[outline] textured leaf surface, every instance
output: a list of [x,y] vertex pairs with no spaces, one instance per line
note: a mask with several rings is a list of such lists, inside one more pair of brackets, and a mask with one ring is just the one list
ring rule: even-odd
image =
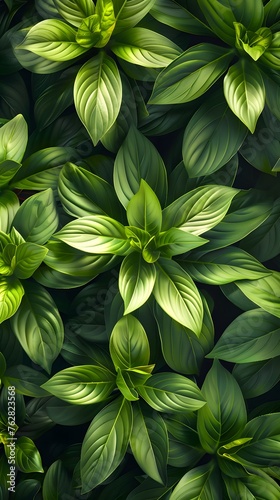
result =
[[232,372],[238,383],[241,388],[243,394],[246,399],[257,397],[271,390],[280,380],[280,356],[264,361],[253,362],[238,364],[234,366],[233,372]]
[[151,235],[155,235],[159,232],[161,228],[162,216],[161,207],[158,199],[154,192],[145,180],[141,179],[139,189],[136,194],[132,197],[127,206],[127,218],[130,225],[144,230]]
[[236,282],[236,284],[243,294],[253,302],[266,311],[271,314],[279,318],[280,316],[280,273],[274,271],[270,276],[258,279],[253,281],[249,280],[244,281]]
[[91,0],[53,0],[54,4],[58,11],[61,16],[67,21],[73,25],[77,27],[79,26],[83,19],[89,16],[94,14],[95,7]]
[[0,277],[0,323],[11,317],[15,314],[19,307],[21,303],[22,298],[24,294],[24,289],[22,285],[18,279],[11,276],[5,277]]
[[30,438],[21,436],[17,439],[15,448],[16,454],[16,464],[20,471],[29,473],[32,472],[44,472],[42,465],[41,457],[39,452],[34,443]]
[[141,254],[137,252],[133,252],[125,257],[120,268],[119,281],[119,287],[120,293],[124,301],[125,311],[124,309],[124,314],[129,314],[143,305],[149,298],[153,290],[156,277],[155,266],[144,261]]
[[117,3],[122,4],[116,17],[116,26],[114,31],[114,35],[115,34],[133,27],[146,15],[154,4],[155,0],[126,0]]
[[23,157],[26,148],[28,137],[28,133],[27,124],[23,116],[19,114],[7,123],[3,125],[0,129],[0,161],[9,160],[20,163]]
[[185,474],[174,489],[170,497],[170,500],[190,500],[197,499],[202,500],[218,498],[223,498],[219,495],[222,495],[221,486],[219,482],[219,477],[213,468],[213,464],[209,463],[195,468]]
[[13,220],[19,207],[19,201],[17,195],[11,191],[5,190],[0,193],[0,231],[5,233],[9,233]]
[[121,318],[114,327],[110,339],[110,354],[116,368],[127,369],[146,365],[149,363],[150,353],[149,342],[145,331],[140,321],[130,314]]

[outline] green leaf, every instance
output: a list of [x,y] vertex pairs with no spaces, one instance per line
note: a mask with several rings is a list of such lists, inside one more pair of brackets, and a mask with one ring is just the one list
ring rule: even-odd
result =
[[278,0],[269,0],[264,7],[264,25],[269,26],[275,31],[277,31],[277,27],[280,19],[280,15],[279,8]]
[[76,41],[82,46],[88,49],[94,46],[97,46],[99,41],[101,40],[101,36],[100,19],[99,15],[95,14],[82,20],[77,32],[76,37]]
[[141,482],[136,488],[131,491],[126,500],[144,500],[149,498],[149,500],[168,500],[170,497],[170,493],[172,489],[176,484],[180,478],[182,474],[180,470],[176,469],[171,469],[168,472],[167,484],[164,487],[157,482],[148,477]]
[[4,277],[3,275],[0,279],[0,323],[13,316],[16,312],[21,304],[22,298],[25,292],[23,286],[17,278],[10,276]]
[[9,233],[14,218],[19,207],[19,202],[18,198],[14,192],[6,190],[0,193],[0,231],[5,233]]
[[12,160],[14,162],[20,163],[22,159],[25,152],[26,147],[28,138],[28,131],[27,124],[23,116],[20,113],[7,123],[3,125],[0,129],[0,161],[8,160]]
[[41,482],[35,479],[26,479],[17,484],[14,497],[14,500],[22,500],[35,499],[41,488]]
[[280,273],[276,272],[272,272],[270,276],[251,281],[252,280],[247,280],[236,282],[236,284],[243,294],[253,302],[266,311],[271,314],[275,316],[280,318]]
[[227,247],[227,248],[206,253],[201,257],[196,258],[195,252],[189,256],[186,261],[180,262],[183,269],[195,280],[199,282],[213,285],[214,284],[224,284],[233,282],[237,280],[244,280],[249,279],[253,281],[271,274],[271,271],[267,269],[256,259],[246,252],[236,247]]
[[109,217],[103,216],[94,216],[83,217],[79,219],[72,221],[62,228],[54,237],[81,251],[96,254],[106,254],[125,255],[132,249],[126,235],[124,226],[120,223]]
[[145,180],[141,178],[139,190],[130,200],[127,206],[127,218],[130,225],[143,229],[151,235],[155,235],[158,234],[161,228],[162,216],[161,206],[159,201],[153,190]]
[[15,458],[16,462],[16,466],[18,467],[21,472],[29,473],[34,472],[44,472],[44,469],[42,467],[41,457],[39,452],[34,443],[30,438],[24,437],[22,436],[17,439],[15,449],[16,456]]
[[200,246],[206,244],[208,240],[206,240],[200,237],[181,229],[174,228],[170,228],[169,230],[162,232],[155,238],[155,242],[156,248],[160,251],[162,256],[167,257],[173,257],[171,256],[182,254]]
[[234,7],[237,3],[237,10],[238,8],[239,2],[235,2],[234,0],[230,0],[225,2],[222,0],[198,0],[198,4],[210,27],[219,38],[228,44],[234,46],[235,40],[235,33],[233,25],[234,21],[236,21],[232,7]]
[[131,315],[126,315],[119,320],[114,327],[110,338],[110,342],[109,346],[110,350],[110,354],[116,369],[119,368],[124,370],[146,365],[149,363],[150,353],[149,342],[145,331],[140,321]]
[[140,132],[135,127],[131,127],[122,145],[117,154],[114,166],[114,188],[121,203],[126,208],[130,200],[139,190],[141,179],[144,179],[154,191],[162,205],[165,204],[167,192],[167,178],[165,166],[161,157],[154,145]]
[[52,190],[50,188],[42,192],[32,195],[29,199],[25,200],[18,210],[13,222],[13,227],[18,230],[25,240],[40,245],[45,243],[56,230],[58,223],[58,216]]
[[226,443],[240,434],[246,424],[247,418],[246,406],[240,389],[234,377],[215,359],[212,367],[206,376],[201,391],[207,403],[198,413],[198,432],[201,444],[207,453],[214,454],[221,444]]
[[156,79],[152,95],[149,102],[152,104],[178,104],[191,101],[204,94],[220,77],[226,70],[233,56],[232,51],[216,45],[208,43],[201,43],[186,50],[163,70]]
[[63,21],[56,19],[46,19],[34,25],[28,32],[22,43],[16,47],[19,50],[27,50],[50,61],[61,62],[72,60],[85,53],[88,49],[79,45],[76,41],[76,31]]
[[212,99],[203,103],[193,116],[186,127],[183,139],[183,160],[189,177],[192,178],[210,174],[218,170],[229,161],[240,148],[247,134],[247,129],[237,118],[228,107],[223,96],[221,97],[215,93]]
[[197,385],[191,380],[181,375],[170,372],[163,373],[163,372],[151,376],[145,384],[137,386],[137,390],[144,400],[154,409],[161,412],[179,412],[194,411],[199,409],[205,405],[205,401]]
[[182,50],[174,43],[163,35],[147,29],[137,27],[126,31],[113,38],[111,49],[115,55],[131,63],[146,67],[157,68],[165,67],[172,61],[181,54]]
[[81,453],[81,464],[82,494],[89,492],[110,476],[122,461],[126,452],[131,432],[132,424],[132,411],[130,403],[123,398],[118,398],[100,411],[90,425],[83,441]]
[[162,232],[174,227],[178,227],[182,230],[198,235],[208,231],[222,221],[226,214],[229,208],[233,198],[237,195],[238,190],[227,186],[209,185],[205,185],[197,188],[183,195],[163,210],[162,215]]
[[63,324],[58,310],[54,301],[49,293],[41,286],[33,282],[25,282],[24,290],[25,294],[22,301],[21,306],[11,320],[12,329],[24,350],[33,362],[41,366],[50,374],[53,361],[57,358],[63,343],[64,333]]
[[100,39],[95,46],[101,48],[105,46],[109,41],[115,26],[116,21],[114,8],[115,6],[113,0],[97,0],[96,7],[96,13],[100,19]]
[[230,67],[224,79],[224,94],[228,104],[233,113],[248,127],[251,133],[254,133],[258,119],[265,105],[265,90],[262,76],[256,65],[245,59],[240,59],[239,61]]
[[81,365],[67,368],[58,372],[42,386],[45,390],[62,400],[70,403],[80,405],[97,403],[107,399],[115,387],[115,375],[108,370],[99,366],[87,365]]
[[232,373],[236,379],[240,387],[245,398],[248,399],[257,397],[271,390],[280,380],[280,356],[264,361],[252,362],[235,365]]
[[119,71],[114,60],[102,51],[99,54],[94,56],[82,66],[77,75],[74,86],[74,101],[77,112],[80,119],[87,130],[95,146],[114,123],[118,115],[120,109],[122,98],[122,86]]
[[205,25],[201,20],[196,17],[190,12],[174,0],[156,0],[154,4],[149,13],[158,21],[167,25],[177,30],[182,31],[188,33],[200,35],[212,35],[212,33],[208,26]]
[[133,252],[125,257],[120,268],[119,279],[119,287],[120,293],[124,301],[124,308],[125,306],[124,314],[128,314],[139,308],[147,301],[151,294],[153,289],[156,277],[155,268],[153,264],[149,264],[143,260],[141,253]]
[[150,477],[156,481],[165,484],[167,477],[166,471],[168,454],[168,438],[166,426],[161,416],[155,412],[147,409],[141,408],[139,404],[135,404],[133,407],[133,424],[130,442],[131,449],[135,459],[144,472]]
[[194,468],[185,474],[178,483],[170,496],[170,500],[190,500],[197,499],[202,500],[218,498],[222,498],[222,488],[219,475],[217,469],[215,469],[213,465],[211,462]]
[[269,47],[262,56],[261,55],[260,61],[264,66],[279,72],[280,64],[280,33],[278,32],[272,35],[272,41]]
[[271,43],[272,39],[272,31],[268,28],[259,28],[256,32],[247,30],[245,26],[241,23],[234,23],[236,34],[236,46],[244,57],[244,51],[255,61],[259,59],[269,47]]
[[238,363],[247,363],[261,361],[280,356],[280,340],[279,336],[280,330],[280,320],[277,318],[260,309],[255,309],[244,313],[237,317],[226,329],[216,344],[213,350],[205,357],[224,359],[222,360]]
[[189,275],[175,262],[171,260],[161,258],[156,264],[157,275],[153,291],[155,298],[158,303],[163,310],[176,321],[193,331],[199,337],[202,327],[203,309],[202,300],[196,287]]
[[57,499],[64,496],[67,498],[67,493],[71,493],[70,490],[70,482],[65,468],[61,460],[55,460],[49,467],[44,478],[42,490],[43,498],[46,500],[52,500]]
[[17,162],[10,160],[5,160],[0,163],[0,187],[2,188],[10,183],[14,176],[20,168],[21,164]]
[[147,14],[154,4],[155,0],[125,0],[118,3],[122,3],[118,13],[116,11],[116,26],[114,32],[114,34],[124,31],[135,26]]
[[79,27],[83,19],[94,14],[95,8],[94,3],[90,0],[53,0],[55,6],[59,13],[66,21],[75,26]]
[[17,278],[22,279],[26,279],[31,277],[35,271],[40,265],[44,259],[48,251],[45,247],[32,243],[27,242],[21,244],[17,246],[14,258],[15,259],[14,268],[14,274]]
[[46,410],[48,417],[55,424],[66,426],[74,426],[79,425],[90,422],[102,407],[103,407],[104,403],[98,403],[91,405],[76,405],[71,403],[67,403],[61,400],[54,397],[47,400],[46,406]]
[[268,475],[266,475],[262,472],[263,477],[259,475],[254,474],[250,474],[246,476],[241,479],[234,479],[224,476],[224,480],[230,500],[234,500],[237,498],[241,498],[245,500],[254,500],[260,498],[263,500],[273,500],[280,495],[280,489],[277,483],[271,479]]
[[130,401],[134,401],[139,400],[139,397],[137,392],[134,387],[134,385],[131,380],[129,373],[118,368],[117,370],[117,374],[116,383],[118,388],[126,400]]
[[[39,386],[47,381],[47,377],[39,371],[22,364],[18,364],[7,369],[3,378],[3,382],[6,387],[15,386],[17,394],[22,394],[34,398],[45,398],[49,394]],[[11,334],[14,332],[10,332]]]

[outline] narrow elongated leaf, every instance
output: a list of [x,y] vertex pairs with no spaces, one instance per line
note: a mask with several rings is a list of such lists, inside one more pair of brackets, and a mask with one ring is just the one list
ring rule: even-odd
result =
[[81,452],[81,464],[82,494],[86,493],[94,488],[110,476],[122,461],[126,452],[131,432],[132,424],[132,411],[130,403],[123,398],[119,398],[100,411],[90,425],[83,441]]
[[27,473],[36,472],[40,472],[40,473],[44,472],[42,465],[41,457],[39,452],[33,441],[30,438],[21,436],[17,439],[16,444],[15,450],[16,456],[15,455],[16,464],[20,471]]
[[200,237],[181,229],[174,228],[170,228],[168,231],[162,232],[157,236],[155,240],[155,244],[157,248],[161,253],[162,257],[173,257],[171,256],[182,254],[200,246],[206,244],[208,240],[206,240]]
[[90,0],[53,0],[55,6],[61,16],[67,21],[71,24],[77,27],[80,25],[83,19],[94,14],[95,8],[94,3]]
[[161,206],[157,197],[149,185],[145,180],[141,179],[139,189],[136,194],[132,197],[127,206],[127,218],[130,225],[143,229],[151,235],[155,235],[159,233],[161,228],[162,216]]
[[206,377],[201,390],[207,404],[199,410],[198,417],[198,433],[202,447],[209,453],[214,453],[220,445],[227,442],[239,434],[243,429],[246,423],[247,417],[246,408],[242,393],[234,377],[216,360]]
[[19,307],[21,303],[24,293],[24,289],[22,285],[18,279],[12,276],[3,277],[3,275],[0,279],[0,323],[11,317],[15,314]]
[[95,146],[103,135],[108,131],[115,121],[118,115],[120,109],[122,98],[122,86],[119,71],[116,64],[112,58],[101,51],[99,54],[93,57],[82,66],[77,75],[74,86],[74,100],[76,109],[79,117],[86,128],[92,140]]
[[45,243],[56,230],[58,223],[58,216],[53,193],[51,189],[46,190],[36,194],[26,200],[18,210],[13,222],[13,226],[17,229],[26,241],[39,244],[40,245]]
[[280,35],[279,30],[278,32],[273,34],[271,43],[269,47],[260,58],[260,62],[266,66],[267,67],[274,70],[279,71],[280,63]]
[[185,130],[183,141],[183,160],[189,177],[191,178],[210,174],[219,169],[229,161],[240,148],[247,134],[247,128],[237,118],[232,112],[227,105],[225,99],[214,94],[213,100],[205,101],[192,117]]
[[132,249],[126,235],[125,230],[123,225],[115,220],[105,216],[88,216],[73,221],[69,223],[57,233],[55,235],[56,238],[81,251],[96,254],[106,254],[125,255]]
[[144,28],[133,28],[113,38],[111,46],[112,51],[119,57],[131,63],[146,67],[159,68],[167,66],[172,61],[181,54],[182,50],[174,43],[164,36],[160,34]]
[[240,480],[232,479],[225,477],[224,476],[224,480],[226,485],[230,500],[234,500],[238,497],[235,495],[240,495],[240,498],[247,500],[255,500],[256,498],[260,498],[263,500],[273,500],[279,496],[280,496],[280,488],[278,484],[272,479],[267,475],[262,472],[262,475],[250,474],[244,477]]
[[149,13],[156,19],[161,22],[177,30],[182,31],[188,33],[200,35],[212,35],[211,31],[208,26],[186,9],[174,0],[156,0],[154,4]]
[[170,500],[190,500],[197,499],[202,500],[218,498],[222,498],[222,488],[218,472],[211,462],[195,468],[186,473],[178,483],[170,496]]
[[[43,373],[39,371],[22,364],[18,364],[7,368],[5,375],[3,378],[3,382],[6,387],[15,386],[17,393],[28,396],[34,398],[43,398],[49,395],[44,389],[43,390],[40,386],[47,381],[47,377]],[[12,330],[10,333],[13,334]]]
[[9,160],[20,163],[23,157],[26,148],[28,137],[28,131],[27,124],[23,116],[20,113],[7,123],[3,125],[0,129],[0,161]]
[[187,50],[166,67],[159,75],[156,80],[152,95],[150,99],[150,104],[177,104],[192,101],[205,93],[226,70],[233,56],[232,51],[216,45],[208,43],[202,43]]
[[144,472],[150,477],[156,481],[165,484],[166,482],[166,472],[168,453],[168,438],[166,426],[161,416],[153,411],[141,408],[139,404],[135,404],[133,407],[133,424],[130,442],[131,449],[135,459]]
[[185,262],[181,262],[182,268],[187,271],[194,280],[204,283],[211,284],[223,284],[230,283],[237,280],[243,280],[248,279],[252,280],[261,278],[270,275],[271,271],[267,269],[258,261],[248,253],[238,248],[232,246],[227,248],[210,252],[197,259],[195,257],[195,253],[191,254]]
[[106,369],[99,366],[89,365],[81,365],[67,368],[55,374],[50,380],[43,384],[43,388],[58,398],[70,403],[80,405],[97,403],[106,400],[113,390],[115,386],[115,375]]
[[150,264],[144,261],[141,254],[137,252],[133,252],[125,257],[120,268],[119,281],[119,287],[120,293],[124,301],[125,311],[124,309],[124,314],[128,314],[139,308],[147,301],[151,294],[155,283],[156,275],[154,264]]
[[260,361],[280,356],[280,320],[277,318],[260,309],[255,309],[244,313],[237,317],[226,329],[216,344],[213,350],[206,356],[212,358],[217,358],[237,363],[246,363]]
[[41,286],[35,283],[25,282],[25,295],[21,306],[11,320],[12,329],[24,350],[33,362],[41,366],[50,374],[53,361],[57,358],[63,344],[64,332],[63,324],[58,310],[50,294]]
[[193,331],[199,337],[202,328],[203,310],[202,300],[196,287],[189,275],[175,262],[171,260],[161,258],[156,264],[156,268],[157,274],[153,292],[156,300],[163,310],[176,321]]
[[271,275],[254,281],[248,280],[241,281],[236,283],[236,284],[243,294],[260,307],[269,313],[279,318],[280,318],[280,273],[274,271]]
[[124,316],[118,321],[113,329],[110,339],[110,352],[115,368],[126,369],[147,365],[149,363],[150,351],[148,339],[145,331],[140,321],[131,315]]
[[167,192],[167,178],[165,166],[161,157],[154,145],[140,132],[135,127],[131,127],[122,145],[117,154],[114,166],[114,186],[118,197],[123,206],[126,208],[131,198],[139,189],[141,179],[145,180],[153,190],[157,196],[161,204],[165,204]]
[[239,61],[230,67],[224,79],[224,94],[230,108],[233,112],[249,129],[251,133],[254,133],[258,119],[265,105],[265,90],[263,80],[261,74],[256,65],[244,59],[240,59]]
[[6,190],[0,193],[0,231],[5,233],[9,233],[14,218],[19,207],[19,202],[18,198],[14,192]]
[[199,409],[205,405],[205,401],[197,385],[191,380],[181,375],[175,373],[168,372],[164,373],[159,373],[151,376],[145,384],[137,386],[137,390],[144,400],[154,409],[161,412],[177,412],[194,411]]
[[280,380],[280,356],[264,361],[252,362],[235,365],[235,366],[232,372],[238,383],[241,388],[243,394],[246,399],[258,397],[272,389]]
[[18,45],[17,50],[27,50],[50,61],[61,62],[72,60],[86,52],[88,49],[79,45],[76,41],[76,31],[63,21],[56,19],[47,19],[36,24],[30,29],[22,43]]
[[114,35],[115,34],[133,27],[147,14],[154,4],[155,0],[122,0],[121,2],[119,1],[117,5],[119,4],[121,5],[118,12],[116,12],[116,26],[114,31]]

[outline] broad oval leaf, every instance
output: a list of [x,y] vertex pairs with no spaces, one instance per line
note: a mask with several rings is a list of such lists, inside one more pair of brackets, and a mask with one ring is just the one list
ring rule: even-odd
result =
[[70,482],[65,468],[61,460],[55,460],[49,467],[44,478],[42,490],[43,496],[45,500],[52,500],[61,496],[69,494],[70,497]]
[[19,280],[12,276],[3,277],[3,275],[0,279],[0,323],[11,317],[15,314],[18,309],[20,305],[25,292],[23,287]]
[[182,154],[184,163],[189,177],[192,178],[210,174],[218,170],[229,161],[240,148],[247,134],[247,128],[237,118],[228,107],[224,98],[219,98],[215,93],[208,101],[204,102],[192,117],[187,126],[184,133]]
[[205,357],[224,359],[222,360],[238,363],[247,363],[261,361],[280,356],[280,321],[279,319],[260,309],[255,309],[246,312],[237,317],[226,329],[216,344],[213,350]]
[[196,287],[190,276],[183,270],[179,264],[171,260],[161,258],[156,264],[156,270],[157,274],[153,291],[155,299],[163,310],[176,321],[193,331],[199,337],[202,328],[203,310],[202,300]]
[[19,114],[0,128],[0,161],[9,160],[20,163],[24,155],[27,143],[28,137],[28,131],[27,124],[23,116]]
[[220,77],[226,70],[234,54],[228,49],[209,43],[202,43],[188,49],[165,68],[159,75],[156,80],[152,95],[149,102],[152,104],[178,104],[191,101],[204,94]]
[[125,255],[130,252],[131,248],[129,241],[127,238],[124,227],[122,224],[111,218],[106,216],[88,216],[72,221],[62,228],[54,237],[81,251],[96,254],[106,254]]
[[150,356],[150,351],[149,342],[145,331],[140,321],[131,315],[126,315],[119,320],[114,327],[110,338],[110,342],[109,346],[110,350],[110,354],[116,369],[118,368],[123,369],[127,369],[141,366],[148,365]]
[[236,284],[241,291],[247,298],[260,307],[269,313],[279,318],[280,318],[280,273],[275,271],[270,274],[269,276],[261,278],[257,280],[247,280],[241,281],[236,282]]
[[140,132],[135,127],[131,127],[116,157],[114,167],[114,186],[118,197],[123,206],[126,208],[132,196],[136,194],[139,189],[141,179],[145,180],[153,190],[157,196],[163,207],[165,203],[167,194],[167,176],[164,163],[160,155],[154,145]]
[[205,451],[211,454],[215,453],[220,445],[227,442],[240,434],[246,424],[247,418],[246,408],[242,393],[234,377],[215,359],[212,367],[206,376],[201,391],[207,403],[198,413],[198,432],[201,444]]
[[50,380],[43,384],[42,388],[49,392],[60,399],[67,402],[78,405],[98,403],[107,399],[115,387],[116,384],[115,379],[116,379],[115,375],[108,370],[99,366],[89,365],[82,365],[64,369],[54,375]]
[[114,123],[118,115],[120,109],[122,98],[122,86],[121,79],[118,68],[114,60],[102,51],[99,54],[94,56],[82,66],[77,75],[74,86],[74,102],[78,115],[88,132],[95,146]]
[[198,18],[189,11],[174,0],[156,0],[154,4],[149,13],[157,20],[162,23],[167,25],[177,30],[182,31],[188,33],[200,35],[212,35],[211,29]]
[[126,452],[131,432],[132,424],[132,411],[130,403],[121,397],[112,402],[100,411],[93,420],[88,429],[82,444],[81,455],[81,464],[82,494],[89,492],[110,476],[122,461]]
[[152,293],[156,277],[155,266],[144,261],[141,254],[137,252],[133,252],[125,257],[120,268],[119,279],[119,290],[124,302],[124,308],[125,306],[124,314],[129,314],[143,305],[148,299]]
[[139,189],[135,195],[130,200],[127,206],[127,218],[130,225],[142,229],[151,235],[155,235],[159,233],[161,228],[162,216],[161,205],[156,195],[147,182],[143,179],[141,179]]
[[30,278],[43,261],[48,251],[45,247],[33,243],[27,242],[21,244],[17,246],[16,251],[14,257],[15,261],[14,268],[14,274],[17,278],[21,279],[25,279]]
[[246,399],[254,398],[262,395],[271,390],[280,380],[280,356],[268,360],[245,363],[235,365],[232,373],[241,388],[243,394]]
[[67,21],[71,24],[77,27],[80,25],[83,19],[90,16],[94,14],[95,10],[94,3],[90,0],[53,0],[55,6],[61,16]]
[[230,67],[224,79],[224,94],[228,104],[233,113],[247,126],[252,134],[253,134],[256,127],[257,121],[265,105],[265,89],[261,73],[260,72],[254,63],[244,59],[240,59],[239,61]]
[[191,380],[181,375],[170,372],[153,374],[145,384],[137,386],[136,388],[142,398],[154,409],[161,412],[177,412],[194,411],[199,409],[205,405],[205,401],[203,396],[197,385]]
[[65,62],[73,59],[85,53],[88,49],[79,45],[76,41],[76,31],[63,21],[56,19],[46,19],[34,25],[28,32],[25,38],[21,44],[17,46],[17,50],[28,50],[39,56],[51,61],[58,62]]
[[39,452],[33,441],[30,438],[21,436],[22,437],[17,438],[15,450],[15,454],[16,465],[21,472],[29,473],[34,472],[40,472],[40,473],[44,472],[42,465],[41,457]]
[[178,483],[170,496],[170,500],[180,500],[207,499],[222,498],[222,487],[217,469],[213,465],[210,461],[209,463],[194,468],[185,474]]
[[138,403],[133,406],[133,424],[130,442],[131,449],[135,459],[144,472],[150,477],[156,481],[165,484],[167,477],[167,471],[166,471],[168,455],[168,436],[166,426],[161,416],[155,412],[141,407]]
[[25,282],[25,294],[21,306],[11,320],[12,329],[24,350],[33,362],[41,366],[50,374],[53,361],[56,359],[62,347],[64,336],[64,329],[61,317],[54,301],[48,291],[41,286],[33,282]]

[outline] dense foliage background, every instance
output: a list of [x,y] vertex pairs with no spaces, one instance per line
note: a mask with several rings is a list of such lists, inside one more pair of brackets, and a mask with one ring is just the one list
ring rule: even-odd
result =
[[189,500],[280,500],[280,412],[279,391],[280,369],[280,159],[280,0],[96,0],[1,0],[0,5],[0,431],[0,499]]

